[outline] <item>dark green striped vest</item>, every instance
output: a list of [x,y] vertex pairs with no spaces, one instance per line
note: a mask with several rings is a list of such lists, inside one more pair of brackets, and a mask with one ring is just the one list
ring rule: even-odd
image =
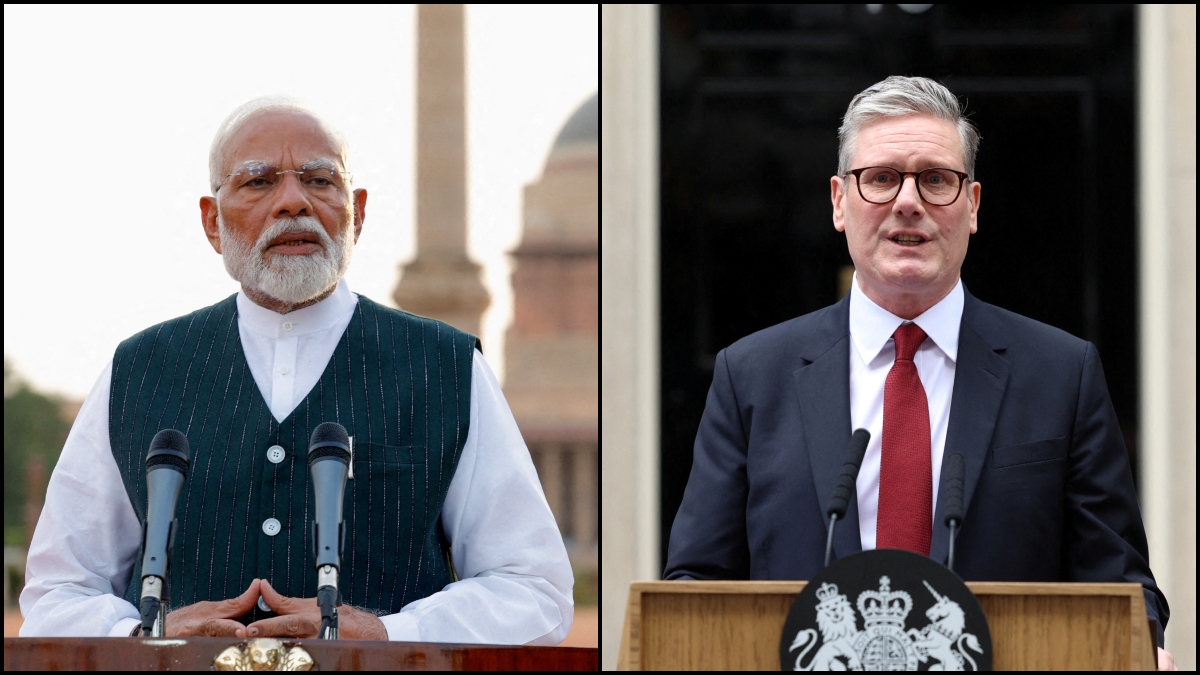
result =
[[[170,427],[185,433],[191,450],[190,470],[177,506],[178,528],[169,576],[172,608],[240,595],[254,578],[267,578],[278,591],[290,597],[315,597],[316,583],[312,547],[312,497],[306,458],[310,433],[321,422],[338,422],[353,436],[353,479],[347,482],[344,506],[346,537],[340,586],[344,602],[382,614],[398,612],[404,605],[439,591],[453,579],[439,515],[468,433],[473,352],[479,341],[449,325],[385,307],[359,295],[355,313],[317,384],[281,424],[274,419],[246,363],[238,331],[235,294],[217,304],[149,328],[120,343],[114,355],[109,422],[111,446],[134,511],[143,523],[147,508],[145,457],[154,434]],[[140,602],[141,550],[124,598],[136,605]],[[279,463],[270,461],[267,450],[278,444],[287,453]],[[273,518],[281,525],[274,536],[264,532],[264,523]],[[248,621],[270,616],[255,609]]]

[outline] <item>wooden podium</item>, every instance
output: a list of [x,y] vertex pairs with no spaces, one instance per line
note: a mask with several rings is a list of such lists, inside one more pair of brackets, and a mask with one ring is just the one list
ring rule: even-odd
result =
[[[778,670],[781,634],[789,609],[806,582],[762,581],[656,581],[631,584],[618,663],[619,669],[640,670]],[[1156,658],[1144,604],[1142,586],[1131,583],[1029,583],[967,582],[987,617],[993,644],[994,670],[1155,670]]]
[[[598,670],[598,650],[594,648],[543,647],[502,647],[465,644],[388,642],[344,640],[301,640],[283,639],[284,647],[301,646],[311,657],[314,670]],[[215,658],[229,647],[248,641],[226,638],[4,638],[4,670],[212,670]]]

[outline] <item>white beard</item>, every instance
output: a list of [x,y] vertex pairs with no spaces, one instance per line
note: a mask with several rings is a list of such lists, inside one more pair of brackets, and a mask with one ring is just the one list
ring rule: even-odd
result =
[[[343,234],[336,240],[330,237],[318,220],[310,216],[280,219],[263,232],[253,246],[226,228],[222,217],[217,215],[224,264],[230,276],[245,286],[285,303],[296,305],[318,296],[335,286],[344,275],[351,261],[354,242],[353,228],[346,227]],[[272,241],[284,233],[313,233],[322,249],[309,255],[272,255],[269,263],[265,258],[266,250]]]

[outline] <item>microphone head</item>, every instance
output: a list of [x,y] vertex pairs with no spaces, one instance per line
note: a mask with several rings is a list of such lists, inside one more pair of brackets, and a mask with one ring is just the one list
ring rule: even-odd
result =
[[853,463],[856,468],[861,466],[862,461],[871,436],[870,432],[865,429],[861,428],[854,431],[850,443],[847,456],[847,463]]
[[965,464],[963,456],[959,453],[953,453],[946,457],[944,463],[944,470],[950,478],[955,478],[960,482],[964,480],[965,468]]
[[844,518],[846,510],[870,437],[870,433],[865,429],[859,429],[855,430],[850,441],[840,477],[827,511],[827,515],[837,514],[838,518]]
[[945,497],[944,524],[948,527],[953,521],[961,524],[964,516],[963,507],[965,472],[965,462],[963,456],[958,452],[944,457],[943,472],[945,476]]
[[342,461],[348,463],[350,458],[349,449],[349,434],[343,426],[334,422],[326,422],[318,425],[314,430],[310,438],[308,461],[310,466],[314,461],[326,457],[333,457]]
[[163,465],[177,470],[186,476],[190,461],[190,451],[186,437],[182,432],[172,429],[166,429],[160,431],[153,437],[146,462],[147,470]]

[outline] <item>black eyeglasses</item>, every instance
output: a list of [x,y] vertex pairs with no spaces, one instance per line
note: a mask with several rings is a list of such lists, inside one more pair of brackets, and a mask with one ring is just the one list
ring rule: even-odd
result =
[[893,200],[899,195],[905,177],[914,176],[918,192],[922,199],[931,205],[946,206],[955,202],[961,192],[963,184],[968,181],[968,174],[947,168],[931,168],[916,172],[904,172],[888,167],[868,167],[851,170],[847,175],[855,176],[860,195],[867,203],[884,204]]

